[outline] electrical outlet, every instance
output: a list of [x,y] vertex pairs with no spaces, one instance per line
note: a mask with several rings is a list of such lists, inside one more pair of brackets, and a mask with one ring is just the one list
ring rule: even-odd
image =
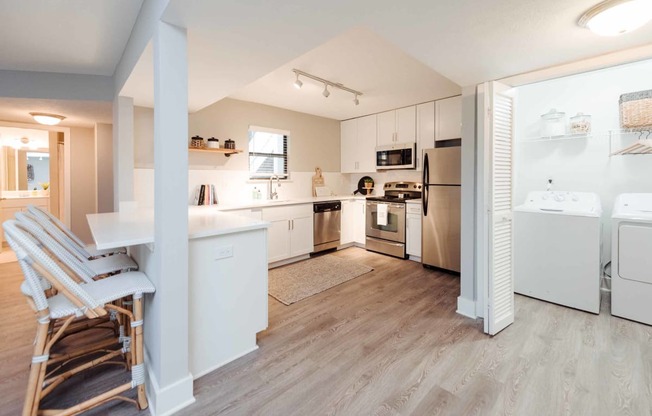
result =
[[232,244],[227,246],[217,247],[215,251],[215,260],[216,260],[233,257],[233,248]]

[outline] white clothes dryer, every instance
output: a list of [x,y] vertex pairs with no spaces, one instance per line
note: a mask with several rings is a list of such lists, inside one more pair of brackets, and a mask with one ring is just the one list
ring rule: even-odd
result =
[[602,211],[599,196],[594,193],[570,192],[530,192],[524,204],[514,209],[514,286],[517,293],[566,306],[598,314],[600,310],[601,248],[601,219]]
[[620,194],[615,201],[612,217],[612,286],[611,301],[612,315],[652,325],[652,194],[636,193]]

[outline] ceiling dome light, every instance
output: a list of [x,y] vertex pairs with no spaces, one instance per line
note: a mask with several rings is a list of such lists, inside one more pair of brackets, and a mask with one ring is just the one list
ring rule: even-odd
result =
[[66,118],[60,115],[44,113],[32,112],[30,114],[37,123],[45,125],[56,125]]
[[303,83],[299,78],[299,74],[297,72],[296,75],[296,79],[294,83],[293,84],[296,89],[300,89],[302,87]]
[[359,101],[358,96],[359,95],[355,94],[355,97],[353,101],[356,106],[359,105]]
[[324,89],[323,93],[322,93],[325,98],[329,97],[330,93],[328,90],[328,87],[325,83],[324,85]]
[[637,29],[649,22],[652,18],[652,1],[648,0],[608,0],[598,4],[584,13],[579,19],[578,24],[589,29],[596,34],[603,36],[617,36]]

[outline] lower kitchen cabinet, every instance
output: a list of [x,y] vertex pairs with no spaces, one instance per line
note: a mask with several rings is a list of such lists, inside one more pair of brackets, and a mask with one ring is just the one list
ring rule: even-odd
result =
[[341,237],[340,242],[342,245],[346,244],[355,243],[365,246],[365,211],[366,207],[364,198],[360,200],[346,200],[342,201]]
[[268,263],[272,263],[294,257],[307,254],[313,251],[313,204],[302,204],[279,207],[262,208],[262,219],[272,224],[268,231]]
[[408,201],[406,209],[406,252],[411,258],[415,258],[416,261],[421,258],[422,244],[422,220],[421,201]]

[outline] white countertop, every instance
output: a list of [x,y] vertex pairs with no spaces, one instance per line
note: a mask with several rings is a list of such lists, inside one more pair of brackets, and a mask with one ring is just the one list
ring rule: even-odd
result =
[[[87,214],[87,218],[92,235],[98,249],[106,249],[152,243],[154,242],[154,210],[135,210],[137,211],[111,213]],[[190,207],[188,215],[188,239],[193,239],[235,233],[257,229],[266,228],[270,225],[268,222],[260,221],[225,212],[220,212],[214,207]]]
[[[359,200],[363,200],[367,198],[365,196],[341,195],[336,196],[316,197],[307,197],[276,200],[252,200],[234,203],[221,203],[215,206],[218,211],[227,211],[243,209],[251,209],[281,206],[304,204],[311,204],[317,202],[321,202],[339,200],[350,200],[354,199]],[[199,208],[207,208],[205,207],[196,207]]]

